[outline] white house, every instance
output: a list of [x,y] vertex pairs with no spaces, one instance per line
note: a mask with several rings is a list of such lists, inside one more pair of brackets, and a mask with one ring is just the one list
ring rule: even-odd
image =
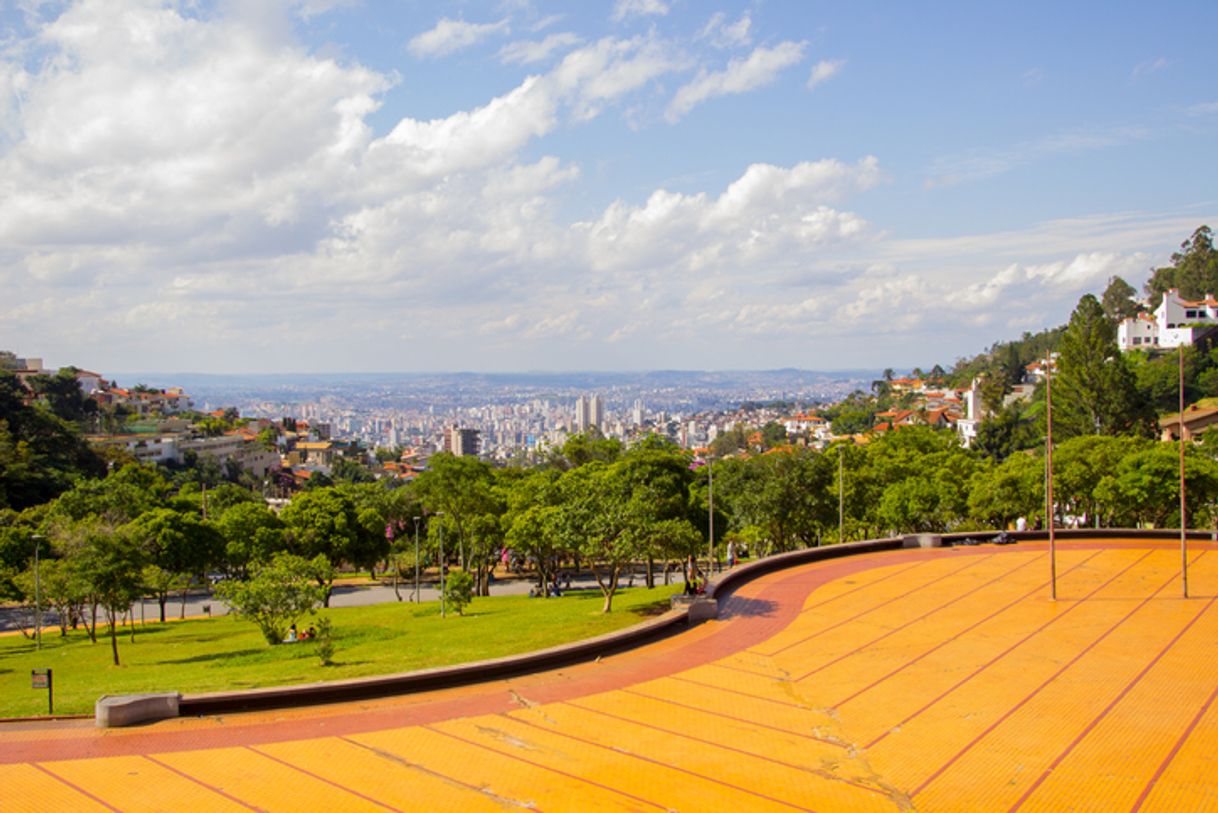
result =
[[1195,301],[1182,299],[1177,289],[1171,289],[1164,293],[1163,299],[1152,315],[1142,314],[1124,319],[1118,326],[1118,345],[1122,351],[1151,348],[1173,348],[1183,345],[1191,345],[1200,333],[1218,324],[1218,301],[1209,293],[1203,300]]

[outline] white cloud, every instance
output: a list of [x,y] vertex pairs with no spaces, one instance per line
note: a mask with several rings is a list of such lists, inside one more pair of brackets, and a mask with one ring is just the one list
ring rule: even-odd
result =
[[700,103],[719,96],[744,93],[773,82],[782,70],[802,60],[806,44],[787,41],[772,48],[758,47],[746,59],[732,59],[724,70],[716,72],[701,71],[694,80],[678,89],[666,112],[666,118],[671,122],[678,120]]
[[549,35],[540,41],[519,41],[510,43],[502,48],[499,53],[500,60],[506,63],[531,64],[544,61],[549,58],[552,53],[579,44],[581,40],[579,36],[570,32],[562,32]]
[[442,56],[480,43],[493,35],[510,31],[507,18],[495,23],[472,23],[443,17],[433,28],[417,35],[408,41],[407,50],[413,55],[419,58],[428,58]]
[[641,16],[662,16],[667,14],[669,10],[668,5],[662,0],[616,0],[612,14],[611,19],[618,22],[630,17]]
[[837,211],[826,205],[849,193],[870,188],[882,179],[876,159],[869,157],[852,166],[830,160],[797,164],[789,169],[763,164],[752,165],[716,199],[704,194],[684,195],[663,190],[654,191],[641,207],[616,201],[595,221],[576,224],[575,231],[584,233],[590,265],[601,270],[665,268],[704,272],[773,261],[818,247],[854,239],[867,228],[864,219],[852,213]]
[[726,24],[726,15],[722,12],[716,12],[695,38],[708,40],[713,46],[720,48],[728,48],[748,46],[751,42],[751,19],[750,15],[746,10],[735,23]]
[[1087,152],[1122,145],[1147,138],[1147,131],[1141,128],[1129,127],[1117,127],[1104,130],[1078,130],[1053,134],[1002,149],[979,149],[963,155],[939,158],[932,165],[926,187],[931,188],[984,180],[1051,156]]
[[1132,77],[1137,78],[1157,72],[1167,67],[1169,63],[1165,57],[1158,57],[1152,60],[1148,60],[1138,64],[1132,69]]
[[1186,114],[1190,116],[1206,116],[1218,113],[1218,101],[1205,102],[1192,105],[1186,109]]
[[813,89],[838,73],[845,63],[844,60],[821,60],[814,65],[812,69],[806,84],[808,89]]

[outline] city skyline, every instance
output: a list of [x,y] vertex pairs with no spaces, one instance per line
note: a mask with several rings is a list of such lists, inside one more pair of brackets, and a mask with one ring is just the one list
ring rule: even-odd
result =
[[1114,273],[1136,286],[1202,223],[1218,226],[1217,169],[1205,159],[1218,132],[1217,58],[1206,41],[1218,11],[1211,3],[1173,2],[1142,7],[1032,3],[1004,9],[945,2],[928,7],[820,8],[801,3],[624,1],[569,6],[558,2],[387,3],[322,0],[235,2],[80,1],[0,7],[0,349],[93,369],[211,372],[846,369],[947,365],[999,341],[1066,322],[1081,293],[1099,293]]

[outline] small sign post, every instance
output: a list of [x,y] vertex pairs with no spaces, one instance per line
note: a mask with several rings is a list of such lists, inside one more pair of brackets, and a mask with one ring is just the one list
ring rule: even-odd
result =
[[43,669],[33,669],[31,672],[32,689],[46,689],[48,694],[48,715],[53,715],[53,670],[49,668]]

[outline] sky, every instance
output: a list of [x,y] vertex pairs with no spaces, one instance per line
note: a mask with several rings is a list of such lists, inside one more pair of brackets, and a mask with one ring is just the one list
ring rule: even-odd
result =
[[1218,3],[1205,2],[872,2],[667,0],[424,2],[413,0],[0,0],[0,350],[97,371],[264,372],[930,368],[1067,320],[1079,298],[1119,275],[1137,288],[1202,223],[1218,227],[1218,48]]

